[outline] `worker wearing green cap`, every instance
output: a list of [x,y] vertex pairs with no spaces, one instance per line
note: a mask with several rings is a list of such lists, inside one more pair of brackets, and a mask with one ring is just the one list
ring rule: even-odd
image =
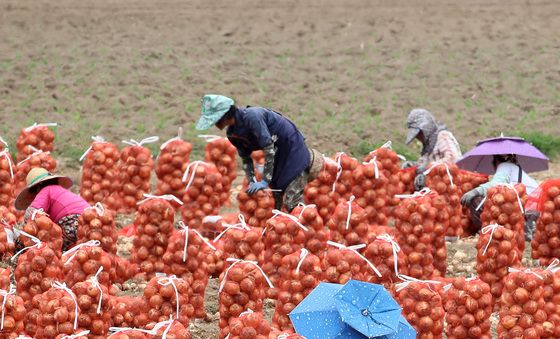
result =
[[[213,125],[222,130],[226,128],[227,137],[236,148],[243,162],[243,168],[250,184],[246,192],[251,195],[260,190],[270,188],[274,190],[275,208],[280,210],[284,205],[289,212],[299,203],[303,201],[303,192],[305,185],[310,178],[309,174],[312,167],[314,176],[320,161],[312,161],[312,158],[318,158],[317,153],[309,150],[305,143],[304,136],[291,121],[279,113],[269,109],[260,107],[237,108],[233,99],[220,95],[209,94],[203,97],[202,102],[201,116],[195,127],[199,130],[207,130]],[[252,152],[257,150],[263,150],[265,155],[265,162],[261,181],[256,181],[253,162],[250,156]],[[312,162],[316,166],[310,166]]]

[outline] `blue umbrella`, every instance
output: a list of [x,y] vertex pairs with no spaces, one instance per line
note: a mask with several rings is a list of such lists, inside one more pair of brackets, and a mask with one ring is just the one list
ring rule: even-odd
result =
[[[375,339],[415,339],[417,334],[415,329],[408,323],[404,317],[402,317],[399,322],[397,331],[391,334],[375,337]],[[350,327],[340,333],[335,337],[336,339],[349,338],[366,338],[364,335]]]
[[356,331],[350,332],[351,328],[343,322],[337,310],[335,303],[335,295],[344,287],[341,285],[321,282],[303,301],[290,312],[289,317],[297,333],[309,339],[326,339],[335,338],[364,339],[363,335]]
[[368,338],[374,338],[393,334],[398,331],[400,322],[402,318],[400,306],[383,286],[354,280],[350,280],[335,296],[336,300],[336,307],[344,323],[346,323],[354,329]]

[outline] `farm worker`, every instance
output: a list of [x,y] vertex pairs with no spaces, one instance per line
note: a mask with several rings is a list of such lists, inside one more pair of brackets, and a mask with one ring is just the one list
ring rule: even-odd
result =
[[[493,160],[493,164],[496,170],[491,180],[465,193],[461,199],[461,203],[469,208],[471,213],[471,219],[474,225],[478,230],[481,226],[480,214],[483,208],[476,209],[486,195],[488,189],[499,184],[513,184],[520,183],[524,184],[528,195],[532,193],[538,186],[538,183],[525,172],[518,163],[516,155],[512,154],[505,155],[494,155]],[[526,240],[531,240],[537,220],[539,215],[537,211],[533,211],[527,210],[525,214],[526,221],[525,226],[525,234]]]
[[415,139],[419,140],[423,145],[420,158],[415,162],[408,161],[403,164],[403,168],[417,166],[415,181],[414,182],[416,191],[422,189],[425,185],[425,177],[424,172],[429,163],[434,162],[455,162],[462,156],[459,144],[453,135],[444,124],[437,122],[432,113],[424,109],[417,108],[410,111],[407,121],[408,132],[405,143],[409,144]]
[[74,184],[69,177],[58,175],[53,175],[43,168],[32,168],[29,172],[26,178],[26,182],[27,186],[19,193],[15,200],[15,207],[19,210],[25,210],[24,221],[26,222],[32,215],[35,210],[41,209],[57,224],[62,228],[63,251],[67,250],[76,242],[77,238],[76,234],[78,225],[78,218],[89,205],[83,198],[68,189]]
[[[291,121],[279,113],[267,108],[257,107],[238,108],[235,104],[233,99],[224,96],[208,94],[202,98],[201,116],[196,125],[197,130],[207,130],[213,125],[222,130],[227,127],[226,133],[229,140],[236,148],[243,163],[243,169],[250,184],[247,190],[248,195],[252,195],[260,190],[272,189],[275,202],[275,208],[280,209],[284,205],[289,212],[302,201],[304,188],[310,177],[310,170],[312,178],[322,167],[322,158],[316,151],[312,151],[306,146],[304,136]],[[256,180],[251,152],[263,149],[265,157],[265,162],[261,181]]]

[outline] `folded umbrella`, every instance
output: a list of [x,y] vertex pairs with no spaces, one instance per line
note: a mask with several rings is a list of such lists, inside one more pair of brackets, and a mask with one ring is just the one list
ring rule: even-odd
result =
[[463,155],[463,157],[457,161],[457,165],[463,169],[488,174],[495,174],[495,169],[493,163],[493,155],[499,155],[516,154],[518,163],[525,172],[534,172],[548,170],[548,157],[535,147],[522,138],[516,137],[507,137],[501,136],[499,137],[486,139],[478,142],[475,147]]
[[349,280],[340,291],[335,295],[336,301],[336,307],[343,321],[357,331],[361,333],[368,338],[374,338],[382,336],[390,335],[398,331],[400,322],[402,318],[401,308],[385,288],[381,285],[363,282],[355,280]]

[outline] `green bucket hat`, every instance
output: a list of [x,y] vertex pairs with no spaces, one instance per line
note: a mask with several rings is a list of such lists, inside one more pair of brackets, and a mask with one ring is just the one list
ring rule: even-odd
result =
[[203,97],[202,99],[201,116],[196,125],[196,130],[206,130],[219,121],[228,111],[233,104],[234,106],[234,100],[225,96],[220,95],[208,94]]

